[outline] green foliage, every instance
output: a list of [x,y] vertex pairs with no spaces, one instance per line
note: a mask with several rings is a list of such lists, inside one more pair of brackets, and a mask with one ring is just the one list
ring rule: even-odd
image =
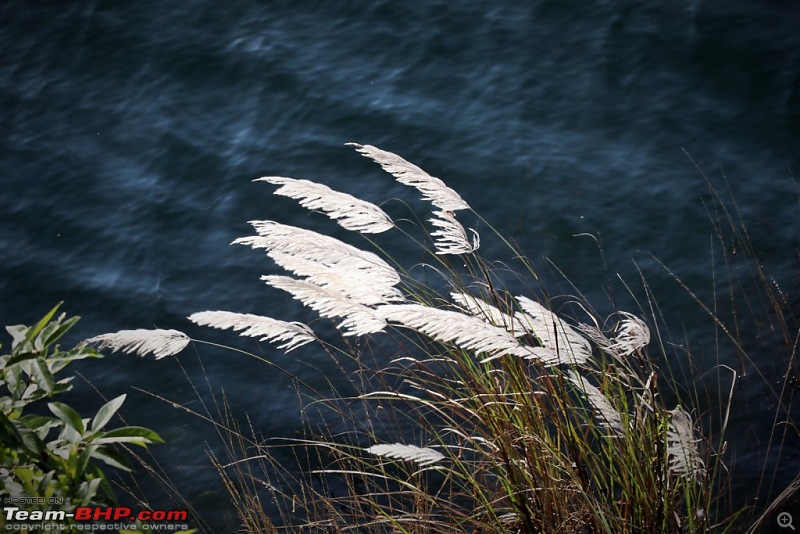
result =
[[79,346],[63,351],[57,343],[80,318],[62,315],[56,316],[60,303],[33,326],[17,325],[5,327],[12,338],[10,353],[0,355],[0,494],[58,500],[64,504],[62,509],[68,510],[85,505],[110,505],[116,502],[115,495],[101,464],[128,471],[132,467],[127,458],[114,448],[113,444],[129,444],[143,446],[164,441],[153,431],[144,427],[129,426],[104,430],[125,401],[126,395],[121,395],[105,403],[92,418],[84,418],[70,406],[52,399],[72,389],[72,376],[61,378],[60,373],[73,361],[89,358],[101,358],[102,354],[87,346]]

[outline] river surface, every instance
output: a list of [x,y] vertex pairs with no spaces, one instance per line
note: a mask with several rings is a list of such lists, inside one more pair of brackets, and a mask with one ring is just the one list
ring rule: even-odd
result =
[[[228,243],[251,232],[247,220],[272,219],[341,234],[336,227],[270,194],[273,186],[250,181],[265,174],[315,179],[379,204],[397,197],[424,211],[416,195],[343,144],[354,140],[393,151],[443,179],[541,269],[543,284],[554,294],[581,292],[603,317],[618,308],[639,311],[626,286],[646,309],[645,279],[675,348],[668,357],[679,369],[688,347],[698,370],[690,385],[704,400],[698,411],[719,415],[731,374],[716,367],[721,362],[755,377],[754,366],[776,390],[790,353],[770,324],[750,273],[762,264],[782,310],[789,318],[798,311],[799,35],[796,1],[569,2],[504,0],[487,4],[432,0],[411,2],[185,1],[5,1],[0,4],[0,179],[0,321],[31,324],[60,300],[69,314],[83,317],[65,343],[123,328],[181,328],[195,337],[217,340],[216,334],[192,326],[185,317],[196,311],[220,309],[306,320],[310,315],[258,279],[277,270],[263,255]],[[211,425],[131,387],[143,388],[200,411],[224,392],[237,419],[247,415],[259,435],[300,436],[303,426],[291,380],[237,354],[199,349],[203,367],[192,352],[167,362],[117,355],[77,368],[105,396],[128,392],[127,420],[157,429],[169,444],[152,449],[174,485],[216,531],[233,530],[232,510],[206,452],[221,452],[221,441]],[[736,504],[765,502],[800,472],[798,434],[788,433],[781,448],[768,441],[777,402],[763,381],[747,378],[737,390],[731,412],[730,455],[735,464],[731,493]],[[726,322],[731,314],[724,255],[730,256],[737,304],[746,310],[738,333],[753,362],[743,364],[705,312],[659,263],[667,267]],[[720,246],[712,221],[723,205],[709,191],[707,180],[727,197],[730,189],[754,250],[750,255],[729,238]],[[323,386],[328,358],[309,350],[282,361],[288,370]],[[179,508],[150,476],[139,475],[137,491],[155,508]],[[487,259],[511,262],[511,255],[481,222],[466,217],[483,235],[482,252]],[[425,257],[398,234],[381,242],[409,266]],[[102,402],[96,390],[80,382],[71,401],[87,413]],[[775,487],[758,484],[764,463],[777,474]],[[287,358],[265,345],[265,357]],[[553,264],[576,286],[565,284]],[[798,409],[792,395],[783,404]]]

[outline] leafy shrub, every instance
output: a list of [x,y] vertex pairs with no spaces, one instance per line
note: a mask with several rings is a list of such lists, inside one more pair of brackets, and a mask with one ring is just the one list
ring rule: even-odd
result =
[[126,395],[121,395],[107,402],[90,418],[84,418],[67,404],[53,399],[71,390],[73,376],[63,377],[63,371],[71,362],[88,358],[101,358],[102,354],[85,345],[63,351],[57,343],[78,321],[78,317],[56,316],[60,303],[33,326],[17,325],[5,327],[12,338],[10,353],[0,355],[0,494],[15,497],[27,497],[28,508],[37,509],[35,502],[60,503],[60,509],[68,512],[78,506],[95,505],[112,505],[116,502],[115,493],[101,465],[129,471],[132,464],[113,446],[123,444],[144,446],[163,441],[153,430],[133,425],[107,429],[109,423],[125,401]]

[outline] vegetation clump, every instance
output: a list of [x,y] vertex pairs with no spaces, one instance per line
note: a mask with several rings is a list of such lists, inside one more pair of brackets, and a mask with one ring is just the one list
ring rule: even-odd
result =
[[127,457],[114,447],[121,445],[143,446],[163,442],[155,431],[139,426],[108,427],[126,399],[125,393],[103,404],[92,417],[85,418],[67,404],[55,399],[72,390],[73,376],[63,376],[63,371],[73,362],[88,358],[102,358],[102,354],[85,345],[63,350],[57,343],[75,324],[80,318],[57,314],[60,303],[33,326],[15,325],[5,327],[12,338],[10,352],[0,355],[0,495],[10,498],[21,510],[42,511],[57,505],[58,510],[69,513],[79,506],[99,505],[112,506],[118,501],[104,469],[110,467],[130,472],[132,466]]
[[[290,351],[321,350],[331,356],[348,378],[354,392],[340,397],[322,394],[295,376],[315,406],[324,407],[340,431],[332,435],[277,441],[245,436],[230,423],[230,460],[214,459],[247,531],[274,531],[276,523],[307,531],[436,532],[704,532],[718,527],[724,512],[716,491],[723,483],[725,469],[714,441],[700,430],[691,409],[696,399],[679,397],[669,372],[661,369],[667,345],[658,338],[652,343],[649,323],[657,320],[651,303],[647,319],[622,310],[607,318],[594,317],[580,300],[551,297],[540,287],[534,267],[499,234],[520,267],[512,269],[481,257],[479,232],[464,227],[457,214],[472,211],[468,203],[442,181],[396,155],[368,145],[351,144],[359,153],[374,161],[403,184],[417,189],[432,207],[428,221],[393,220],[381,207],[312,181],[270,176],[258,180],[279,186],[275,193],[331,218],[342,228],[362,234],[367,244],[363,249],[331,236],[269,220],[250,221],[256,234],[233,241],[264,252],[285,273],[262,276],[267,285],[286,292],[338,328],[340,340],[319,325],[230,311],[201,311],[188,318],[198,325],[235,331]],[[137,330],[99,336],[87,341],[116,349],[164,356],[180,352],[190,339],[179,331]],[[407,266],[380,248],[378,233],[400,231],[429,253],[427,262]],[[304,477],[294,478],[273,453],[291,447],[299,461],[314,465]],[[249,355],[281,370],[280,359]],[[277,504],[278,518],[265,512]],[[582,310],[579,316],[566,314],[569,308]]]

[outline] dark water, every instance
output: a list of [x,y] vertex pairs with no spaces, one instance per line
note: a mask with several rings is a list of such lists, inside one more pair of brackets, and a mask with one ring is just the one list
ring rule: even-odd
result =
[[[740,363],[733,352],[716,354],[714,325],[651,256],[657,256],[708,303],[724,284],[714,276],[713,231],[705,206],[714,205],[699,168],[720,188],[731,187],[761,262],[785,297],[787,313],[797,308],[799,98],[799,5],[793,1],[595,2],[502,1],[490,7],[444,2],[225,2],[57,2],[8,0],[0,4],[0,113],[3,125],[0,166],[4,189],[0,202],[0,320],[5,324],[33,321],[61,299],[67,312],[84,317],[70,341],[122,328],[175,327],[208,338],[184,319],[190,312],[223,309],[287,317],[299,308],[257,280],[274,268],[257,253],[227,244],[249,232],[246,220],[270,218],[309,227],[321,221],[270,195],[271,187],[249,181],[265,173],[315,179],[375,202],[414,196],[342,144],[354,140],[395,151],[448,182],[481,214],[543,267],[552,259],[602,313],[634,305],[617,273],[643,298],[640,268],[674,334],[694,351],[700,371]],[[205,454],[220,447],[211,427],[129,388],[133,384],[202,409],[178,364],[112,356],[97,366],[81,368],[102,393],[129,392],[129,420],[156,428],[170,444],[155,451],[173,481],[212,525],[230,525],[214,513],[227,507],[223,489]],[[204,370],[191,355],[180,358],[192,379],[225,390],[238,417],[247,412],[263,436],[296,435],[301,426],[290,382],[259,364],[224,352],[204,358]],[[736,468],[732,492],[737,503],[753,501],[775,405],[762,384],[754,383],[737,394],[733,415]],[[755,328],[742,336],[776,381],[787,352]],[[794,433],[779,456],[768,456],[783,485],[800,471],[800,446]],[[171,507],[155,482],[143,477],[142,490],[154,506]],[[508,261],[508,252],[484,234],[485,256]],[[90,410],[100,402],[95,392],[84,386],[74,402]],[[419,262],[419,254],[398,239],[392,251]],[[715,372],[698,379],[697,388],[716,387]],[[308,366],[289,360],[288,369],[311,375]]]

